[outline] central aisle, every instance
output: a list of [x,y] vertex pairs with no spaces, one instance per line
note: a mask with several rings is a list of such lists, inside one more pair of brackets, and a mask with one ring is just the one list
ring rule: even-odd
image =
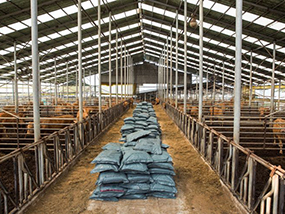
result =
[[130,110],[121,118],[101,137],[96,141],[95,145],[91,145],[83,154],[78,163],[67,173],[58,180],[55,184],[51,186],[43,197],[34,206],[29,208],[26,213],[32,214],[45,213],[69,213],[124,214],[186,214],[190,213],[205,214],[223,214],[240,213],[231,200],[228,193],[222,189],[222,187],[216,174],[210,170],[172,121],[166,114],[160,106],[155,106],[156,115],[161,126],[163,143],[170,145],[168,151],[173,159],[176,174],[175,179],[177,190],[178,190],[177,199],[166,199],[150,198],[146,200],[121,200],[118,202],[105,202],[88,199],[94,189],[98,174],[89,174],[95,165],[89,163],[102,151],[101,147],[110,142],[117,142],[120,138],[120,130],[123,124],[123,119],[132,116],[132,110]]

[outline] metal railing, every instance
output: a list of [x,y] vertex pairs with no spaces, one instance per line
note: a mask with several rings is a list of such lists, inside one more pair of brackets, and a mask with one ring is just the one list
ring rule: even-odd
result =
[[16,150],[0,158],[0,214],[5,213],[5,214],[18,212],[28,205],[45,188],[61,174],[79,155],[90,143],[112,123],[124,113],[129,107],[121,103],[113,107],[102,112],[102,114],[96,114],[89,117],[82,122],[78,122],[71,125],[22,148]]
[[204,123],[200,123],[194,118],[180,111],[168,104],[165,104],[166,112],[173,120],[192,144],[202,157],[220,177],[223,183],[228,187],[230,191],[238,200],[249,213],[271,213],[276,214],[283,213],[284,209],[284,178],[285,172],[279,165],[278,167],[273,165],[256,155],[250,150],[243,147],[235,143],[231,140],[208,126]]

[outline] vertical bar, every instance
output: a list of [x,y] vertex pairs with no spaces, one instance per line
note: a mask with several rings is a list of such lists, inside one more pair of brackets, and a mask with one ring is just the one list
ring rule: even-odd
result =
[[[82,26],[81,28],[82,22],[82,17],[81,4],[81,0],[78,0],[78,71],[79,89],[79,121],[82,122],[83,120],[83,106],[82,89]],[[83,139],[81,135],[81,128],[80,130],[80,137],[81,141]],[[98,40],[100,38],[100,34],[99,35],[99,36]]]
[[281,79],[279,79],[279,84],[278,97],[278,110],[280,110],[280,102],[281,88]]
[[216,90],[216,65],[214,65],[214,69],[213,82],[213,89],[212,96],[212,100],[215,104]]
[[272,72],[271,87],[271,94],[270,109],[270,113],[273,113],[274,111],[274,100],[275,84],[275,66],[276,50],[276,44],[274,41],[273,46],[273,52],[272,67]]
[[118,104],[118,29],[116,29],[116,104]]
[[223,71],[222,76],[222,102],[224,102],[224,76],[225,72],[224,65],[224,61],[223,64],[223,69],[222,73]]
[[112,105],[112,99],[111,101],[112,95],[112,87],[111,72],[111,12],[109,12],[109,105],[110,109]]
[[250,60],[250,80],[249,95],[249,106],[251,106],[252,102],[252,51],[251,49]]
[[127,57],[126,61],[127,59],[126,70],[127,68],[126,73],[127,71],[126,76],[126,95],[129,96],[129,90],[128,92],[129,86],[128,88],[129,80],[129,55],[127,55]]
[[172,63],[172,59],[173,61],[172,56],[173,56],[172,51],[172,27],[171,25],[170,34],[170,86],[169,91],[170,89],[170,96],[171,102],[172,104],[173,96],[173,92],[172,94],[173,89],[172,78],[172,65],[173,67]]
[[176,10],[176,60],[175,64],[176,68],[175,71],[176,69],[175,78],[175,86],[176,84],[175,89],[175,108],[179,107],[178,106],[178,10]]
[[199,54],[199,102],[198,117],[198,121],[201,122],[202,122],[202,116],[203,96],[203,2],[204,1],[200,0],[199,11],[199,18],[200,22],[199,31],[199,47],[200,45]]
[[92,100],[92,96],[91,95],[92,91],[91,86],[91,70],[89,70],[89,82],[90,80],[89,89],[89,97],[90,95],[89,99],[91,105]]
[[85,75],[86,77],[86,72],[85,68],[81,69],[83,70],[83,80],[80,81],[83,81],[83,100],[86,100],[86,82]]
[[68,63],[66,63],[66,82],[67,86],[66,84],[67,88],[67,102],[69,102],[69,76],[68,71],[69,67],[68,69]]
[[167,35],[167,39],[166,42],[167,40],[166,49],[167,53],[166,54],[166,99],[168,102],[169,96],[169,38]]
[[120,53],[121,51],[120,56],[120,76],[121,92],[121,101],[123,101],[123,56],[122,43],[122,39],[121,37],[120,47],[121,45],[120,49]]
[[94,71],[94,98],[96,98],[96,73]]
[[207,67],[206,78],[206,99],[208,99],[208,88],[209,82],[208,73],[208,69]]
[[75,79],[76,83],[76,93],[75,95],[76,99],[76,103],[78,100],[78,67],[76,67],[76,81]]
[[184,114],[186,114],[186,110],[187,88],[187,0],[184,0]]
[[99,98],[98,102],[99,100],[98,106],[99,104],[99,113],[100,115],[102,111],[101,102],[101,0],[98,0],[98,68],[99,84]]
[[[236,0],[236,42],[235,71],[235,75],[234,96],[234,128],[233,139],[235,143],[239,144],[240,140],[240,114],[241,108],[240,104],[241,94],[241,72],[242,50],[242,10],[243,0]],[[237,179],[238,159],[238,151],[235,146],[233,149],[233,156],[232,177],[232,188],[235,188]]]
[[15,85],[14,83],[15,90],[14,88],[15,96],[15,112],[18,113],[19,102],[18,95],[18,84],[17,69],[17,63],[16,48],[16,42],[14,42],[14,73],[15,71],[14,77]]
[[54,76],[55,76],[54,80],[55,94],[55,103],[53,104],[57,105],[58,90],[57,85],[57,74],[56,63],[56,59],[54,59]]
[[127,70],[126,61],[126,53],[127,55],[126,51],[126,47],[125,45],[124,52],[124,98],[126,101],[126,68]]
[[[31,0],[31,26],[32,48],[32,62],[33,84],[33,108],[34,130],[34,141],[38,141],[40,138],[40,123],[39,96],[40,91],[39,90],[39,64],[38,43],[38,30],[37,19],[38,13],[37,9],[38,5],[37,4],[37,0]],[[43,151],[42,144],[39,145],[38,154],[38,158],[39,176],[39,180],[40,186],[44,181],[44,170],[43,172],[44,162]]]

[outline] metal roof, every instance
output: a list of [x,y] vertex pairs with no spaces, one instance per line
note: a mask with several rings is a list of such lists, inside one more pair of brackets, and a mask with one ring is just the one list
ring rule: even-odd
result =
[[[173,35],[173,53],[175,46],[175,23],[176,11],[178,11],[179,27],[178,31],[179,35],[179,69],[183,69],[182,65],[184,57],[183,42],[183,2],[179,0],[118,0],[101,0],[102,24],[102,71],[108,71],[108,21],[109,11],[112,15],[112,68],[115,68],[115,59],[116,55],[115,42],[116,28],[119,33],[119,57],[120,55],[120,40],[126,46],[129,53],[133,58],[134,63],[140,63],[146,60],[157,64],[160,56],[172,29]],[[273,42],[276,42],[276,80],[283,80],[285,76],[284,72],[285,48],[285,0],[243,0],[243,39],[242,50],[243,56],[242,67],[242,80],[244,84],[249,84],[249,62],[251,51],[253,56],[253,84],[259,84],[271,78],[272,70],[272,60]],[[74,80],[77,62],[77,0],[38,0],[39,45],[41,81],[46,82],[54,81],[54,61],[56,61],[58,83],[64,83],[66,79],[66,66],[68,62],[70,81]],[[204,0],[204,71],[208,70],[210,75],[214,73],[222,78],[222,63],[225,62],[225,78],[227,83],[232,83],[234,79],[235,33],[235,1],[229,0]],[[17,45],[18,73],[21,80],[26,80],[30,77],[31,69],[31,39],[30,2],[26,0],[0,0],[0,80],[9,79],[14,77],[13,58],[14,41]],[[87,77],[91,69],[92,74],[97,73],[98,48],[97,41],[98,37],[97,32],[97,0],[82,0],[82,7],[83,11],[82,24],[83,67]],[[198,28],[194,29],[188,25],[187,33],[188,37],[187,46],[188,64],[188,72],[197,74],[199,65],[199,33]],[[198,17],[198,10],[199,0],[195,1],[188,0],[187,10],[189,21],[192,13]]]

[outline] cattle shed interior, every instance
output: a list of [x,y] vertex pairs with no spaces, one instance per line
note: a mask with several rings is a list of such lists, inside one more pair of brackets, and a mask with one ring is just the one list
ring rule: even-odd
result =
[[[285,0],[85,0],[0,0],[0,213],[166,213],[267,213],[278,214],[284,213],[285,175]],[[90,163],[101,151],[101,147],[110,142],[120,143],[122,148],[128,143],[128,135],[122,131],[131,116],[135,131],[147,131],[153,125],[136,121],[138,114],[144,114],[148,105],[148,117],[157,119],[157,133],[161,148],[172,156],[175,176],[171,176],[176,185],[175,192],[153,190],[149,195],[144,192],[134,196],[138,200],[127,200],[130,187],[122,186],[125,199],[113,202],[89,199],[94,189],[94,177]],[[159,181],[154,180],[147,184],[151,187]],[[126,150],[122,149],[121,153],[125,158]],[[115,173],[122,173],[121,167]],[[150,169],[149,177],[154,177]],[[171,147],[163,148],[166,143]]]

